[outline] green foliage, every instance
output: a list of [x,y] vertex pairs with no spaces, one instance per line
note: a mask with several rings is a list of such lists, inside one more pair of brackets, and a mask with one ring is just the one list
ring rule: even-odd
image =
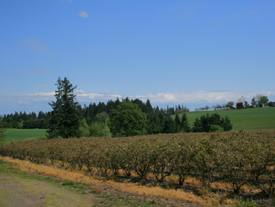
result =
[[109,118],[108,114],[105,112],[100,112],[102,113],[98,113],[95,117],[95,120],[99,122],[105,123]]
[[111,137],[111,134],[110,129],[107,123],[108,122],[101,123],[103,122],[97,122],[93,124],[89,127],[89,130],[90,136],[95,137]]
[[102,133],[102,130],[100,125],[96,123],[92,125],[89,127],[89,130],[90,136],[95,137],[101,137]]
[[[200,118],[195,120],[193,128],[193,132],[209,132],[213,131],[218,126],[223,129],[219,131],[229,131],[232,129],[232,125],[227,115],[225,118],[221,118],[219,114],[213,114],[209,115],[208,112],[206,115],[202,115]],[[216,125],[213,127],[211,126]]]
[[234,105],[234,102],[233,101],[229,101],[226,105],[227,110],[228,109],[232,109]]
[[6,120],[5,126],[3,127],[8,128],[13,128],[13,123],[14,125],[13,119],[14,118],[10,117]]
[[249,201],[241,201],[237,204],[234,205],[234,207],[259,207],[259,205],[253,200]]
[[263,96],[262,94],[259,94],[255,96],[254,99],[256,103],[256,106],[262,107],[263,106],[267,106],[268,104],[269,99],[268,98],[267,96]]
[[163,132],[166,133],[175,133],[176,129],[176,125],[174,119],[168,114],[166,114],[164,119],[164,123]]
[[4,139],[5,137],[4,132],[6,129],[4,127],[4,123],[2,122],[2,118],[0,115],[0,144],[3,144],[4,143]]
[[24,121],[22,120],[20,120],[18,124],[17,128],[22,129],[24,124]]
[[162,130],[161,124],[162,125],[161,121],[159,117],[156,113],[150,112],[152,113],[147,114],[148,122],[147,133],[150,134],[157,134],[161,132]]
[[231,122],[228,116],[226,114],[225,118],[221,118],[220,122],[220,126],[222,127],[224,131],[228,131],[232,130],[233,126],[231,123]]
[[191,131],[188,121],[186,113],[184,113],[181,118],[180,127],[181,131],[186,132],[187,132],[187,133]]
[[180,115],[176,114],[175,119],[175,132],[180,132],[181,131],[180,120],[179,116]]
[[105,112],[101,112],[96,115],[95,118],[96,121],[90,125],[89,130],[89,132],[90,136],[95,137],[111,137],[111,134],[110,129],[108,125],[109,121],[109,117],[107,113]]
[[65,77],[63,81],[59,76],[57,83],[57,91],[55,91],[56,102],[49,103],[53,110],[51,113],[49,124],[50,124],[48,132],[48,138],[52,138],[60,136],[64,138],[75,137],[79,137],[81,134],[79,130],[80,128],[80,123],[79,121],[80,117],[79,113],[77,109],[79,105],[75,100],[76,95],[73,94],[73,92],[76,87],[77,86],[73,87],[69,80]]
[[202,125],[199,119],[197,118],[196,117],[194,124],[193,125],[193,129],[192,127],[193,132],[202,132],[203,130]]
[[142,112],[138,105],[128,101],[129,102],[123,102],[110,112],[109,117],[110,115],[110,122],[109,122],[111,133],[115,136],[130,136],[146,134],[146,128],[147,118],[146,114]]
[[79,133],[80,131],[80,137],[88,137],[90,134],[89,129],[89,125],[88,127],[87,123],[85,119],[82,119],[80,122]]
[[220,126],[218,125],[211,125],[210,130],[210,132],[222,131],[221,132],[225,130]]

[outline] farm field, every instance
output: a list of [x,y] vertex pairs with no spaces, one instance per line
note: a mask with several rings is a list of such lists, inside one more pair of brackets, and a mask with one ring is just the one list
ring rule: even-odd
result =
[[4,141],[6,143],[12,142],[14,139],[14,141],[18,141],[28,139],[39,139],[45,137],[46,137],[46,133],[47,129],[7,129],[4,133],[5,136]]
[[[84,173],[84,175],[78,175],[75,181],[80,182],[90,182],[105,181],[104,186],[110,184],[120,191],[149,196],[167,198],[168,200],[175,199],[205,206],[218,206],[216,204],[234,205],[244,197],[251,199],[258,198],[257,202],[263,202],[267,204],[258,206],[270,206],[275,203],[275,199],[266,199],[274,197],[274,162],[275,130],[255,131],[246,131],[241,130],[237,132],[194,133],[162,134],[119,138],[121,139],[106,138],[82,138],[39,140],[31,140],[19,143],[12,143],[0,146],[0,159],[10,162],[21,163],[24,169],[32,169],[36,172],[49,172],[52,176],[55,169],[62,170],[62,173],[56,172],[57,176],[62,175],[64,180],[67,172]],[[70,179],[74,176],[70,175]],[[18,158],[19,160],[11,159]]]
[[[208,111],[192,112],[186,113],[190,126],[193,126],[195,119],[201,117],[199,116],[206,115],[208,112],[210,115],[216,113],[224,117],[227,115],[230,119],[231,123],[233,123],[233,129],[231,130],[235,131],[239,129],[244,128],[249,131],[254,130],[271,130],[275,129],[275,107],[266,107],[264,108],[255,108],[236,110],[212,110]],[[179,115],[180,117],[181,119],[181,115]]]

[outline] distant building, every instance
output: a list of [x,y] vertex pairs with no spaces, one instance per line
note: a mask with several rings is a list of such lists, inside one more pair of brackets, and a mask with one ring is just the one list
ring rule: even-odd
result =
[[245,107],[245,101],[238,101],[240,102],[236,102],[236,109],[244,109]]

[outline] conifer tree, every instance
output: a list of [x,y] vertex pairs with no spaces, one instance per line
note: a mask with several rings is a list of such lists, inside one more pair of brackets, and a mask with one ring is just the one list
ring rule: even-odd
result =
[[225,130],[223,131],[228,131],[232,130],[233,126],[231,123],[231,122],[228,116],[226,114],[226,117],[221,119],[220,124],[220,126]]
[[180,119],[178,114],[176,114],[175,119],[175,128],[176,128],[175,132],[177,132],[181,131],[180,127],[181,129],[180,124]]
[[79,111],[77,110],[78,104],[75,99],[76,95],[72,94],[75,88],[66,77],[62,81],[59,76],[57,83],[57,90],[55,93],[56,101],[48,104],[54,109],[51,113],[49,123],[50,124],[48,132],[48,138],[60,137],[65,138],[73,137],[77,137],[80,135],[79,128],[80,124],[80,120]]
[[181,130],[188,133],[189,132],[191,131],[188,121],[186,114],[187,113],[183,113],[182,117],[181,118],[180,127],[181,125]]
[[164,118],[164,123],[163,132],[166,133],[173,133],[175,132],[175,128],[176,128],[175,122],[171,116],[167,113]]
[[149,99],[147,99],[146,104],[146,113],[149,114],[147,113],[152,113],[153,112],[153,108],[151,104]]

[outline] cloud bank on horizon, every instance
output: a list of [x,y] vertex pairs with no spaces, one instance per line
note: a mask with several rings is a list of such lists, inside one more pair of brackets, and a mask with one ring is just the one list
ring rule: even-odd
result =
[[[251,103],[251,99],[257,95],[257,94],[261,94],[270,97],[275,97],[275,92],[270,91],[266,91],[245,93],[221,92],[207,92],[203,91],[184,93],[162,93],[142,95],[131,95],[125,97],[119,94],[112,94],[108,92],[98,93],[93,93],[85,92],[82,90],[77,90],[73,93],[76,95],[76,99],[81,105],[85,104],[87,105],[90,103],[106,102],[110,100],[114,101],[118,98],[120,100],[124,99],[127,97],[130,99],[139,99],[145,102],[149,99],[152,105],[154,106],[166,104],[172,106],[180,104],[186,106],[192,110],[196,107],[192,107],[192,104],[200,104],[201,107],[208,105],[225,104],[230,101],[237,102],[240,97],[244,98],[249,103]],[[55,101],[55,92],[53,91],[51,92],[40,92],[28,93],[16,96],[0,96],[0,106],[7,104],[10,105],[18,105],[25,106],[26,109],[31,108],[36,112],[43,110],[36,107],[37,106],[41,106],[41,103],[47,103]],[[49,106],[47,110],[50,110]]]

